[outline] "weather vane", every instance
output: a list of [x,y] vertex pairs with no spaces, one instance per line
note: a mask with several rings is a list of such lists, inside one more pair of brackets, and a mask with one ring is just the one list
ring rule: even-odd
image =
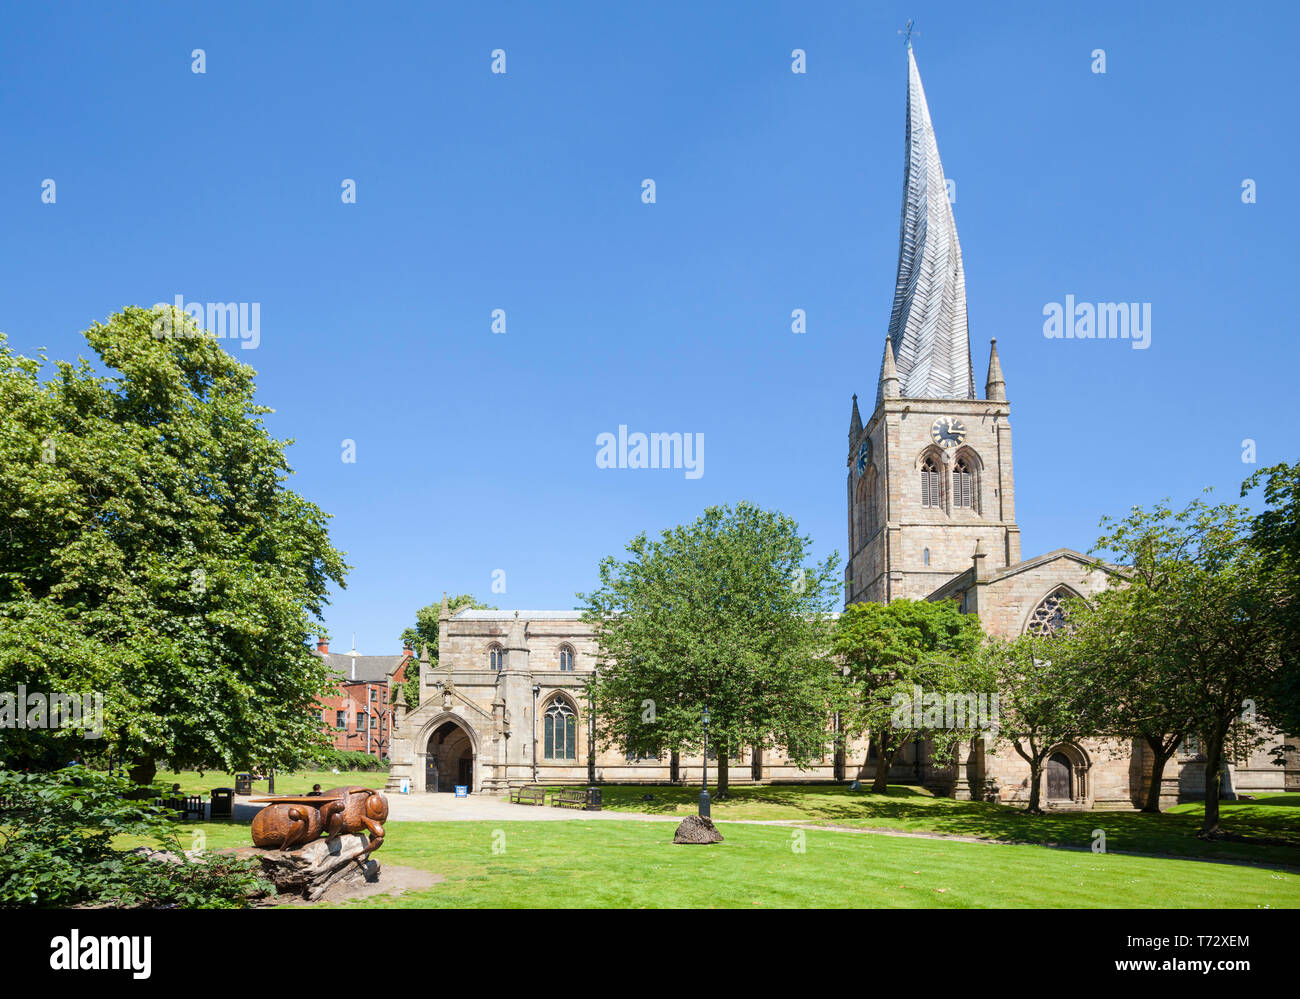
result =
[[[899,29],[897,33],[905,36],[906,47],[911,50],[911,38],[914,33],[913,29],[914,20],[909,18],[904,29]],[[918,36],[920,32],[915,32]]]

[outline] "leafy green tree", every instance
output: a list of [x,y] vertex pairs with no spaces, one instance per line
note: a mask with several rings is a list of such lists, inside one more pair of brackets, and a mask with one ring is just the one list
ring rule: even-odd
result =
[[[58,753],[125,758],[138,785],[149,784],[163,759],[175,767],[293,767],[322,745],[316,699],[333,686],[327,669],[311,647],[331,581],[341,586],[347,566],[328,540],[326,513],[287,488],[286,444],[269,436],[261,418],[271,410],[254,401],[254,372],[178,315],[157,336],[159,313],[131,306],[84,333],[108,374],[97,373],[88,361],[49,363],[15,355],[0,337],[0,686],[69,693],[99,691],[105,699],[104,739],[58,746]],[[43,734],[5,732],[6,755],[12,762],[48,758]]]
[[[976,615],[963,614],[954,602],[899,599],[886,604],[860,603],[847,607],[836,624],[832,649],[848,670],[848,684],[856,704],[849,716],[853,730],[866,731],[877,749],[877,764],[872,791],[885,793],[889,771],[906,745],[926,734],[917,712],[897,710],[902,700],[911,703],[918,689],[928,696],[967,695],[983,688],[972,665],[983,634]],[[959,736],[970,734],[974,727],[962,726],[930,730],[936,758],[947,757]]]
[[1293,465],[1280,464],[1260,470],[1242,485],[1243,498],[1262,485],[1266,508],[1251,520],[1249,538],[1251,546],[1265,557],[1261,569],[1270,581],[1276,604],[1269,621],[1279,662],[1271,684],[1261,692],[1261,710],[1275,729],[1293,735],[1300,734],[1300,461]]
[[[439,633],[439,617],[443,606],[439,603],[424,606],[417,611],[415,626],[404,629],[401,635],[402,647],[414,650],[418,656],[422,649],[427,653],[431,668],[436,668],[438,663]],[[420,670],[418,662],[408,667],[403,688],[403,694],[408,708],[412,709],[419,704]],[[472,594],[462,594],[446,599],[449,614],[453,616],[459,611],[465,609],[497,609],[479,601]]]
[[1249,542],[1251,522],[1242,508],[1234,505],[1211,505],[1198,498],[1176,513],[1163,502],[1148,510],[1137,507],[1120,522],[1105,521],[1110,530],[1096,546],[1135,568],[1128,587],[1139,592],[1137,599],[1151,602],[1145,617],[1160,638],[1159,653],[1166,661],[1165,669],[1181,673],[1177,705],[1191,711],[1190,730],[1202,738],[1206,775],[1205,815],[1201,836],[1219,836],[1219,804],[1225,754],[1243,752],[1260,741],[1255,710],[1258,699],[1277,689],[1284,653],[1279,644],[1278,613],[1284,602],[1276,576],[1270,572],[1269,554]]
[[840,676],[829,655],[830,611],[838,587],[838,554],[810,565],[811,541],[789,517],[743,502],[734,507],[709,507],[697,521],[664,531],[656,541],[642,533],[629,542],[625,561],[607,557],[600,563],[600,588],[578,596],[585,601],[585,618],[597,626],[599,668],[590,686],[601,745],[654,754],[702,748],[701,711],[708,706],[710,751],[717,751],[719,795],[727,794],[729,759],[747,747],[780,747],[796,765],[805,765],[823,753],[830,739],[827,722]]

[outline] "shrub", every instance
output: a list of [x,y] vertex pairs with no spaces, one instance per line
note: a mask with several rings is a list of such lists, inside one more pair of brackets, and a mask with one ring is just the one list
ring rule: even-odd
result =
[[178,864],[156,861],[112,848],[112,839],[123,834],[146,838],[161,848],[183,857],[174,815],[146,800],[127,798],[137,790],[130,780],[75,766],[48,773],[21,773],[0,769],[0,894],[0,908],[60,908],[81,904],[132,907],[178,905],[196,908],[233,908],[247,906],[250,896],[271,892],[271,886],[257,875],[255,862],[221,855],[201,855],[197,860]]
[[388,768],[388,762],[377,758],[371,754],[360,751],[346,751],[331,749],[317,754],[313,766],[326,770],[336,768],[341,771],[375,771]]

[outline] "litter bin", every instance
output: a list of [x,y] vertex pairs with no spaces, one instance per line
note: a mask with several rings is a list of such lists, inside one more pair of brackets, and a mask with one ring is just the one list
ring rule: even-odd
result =
[[252,777],[251,773],[237,773],[235,776],[235,783],[234,794],[242,796],[249,796],[252,792]]
[[209,817],[213,819],[220,818],[229,818],[233,816],[233,799],[235,792],[232,788],[225,787],[212,789],[211,793]]
[[587,788],[587,801],[585,810],[594,811],[602,810],[602,788],[592,786]]

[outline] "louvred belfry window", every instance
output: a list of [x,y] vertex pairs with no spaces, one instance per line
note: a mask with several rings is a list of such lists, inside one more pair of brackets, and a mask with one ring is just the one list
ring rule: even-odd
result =
[[973,475],[969,464],[965,458],[957,460],[953,473],[953,505],[959,507],[973,507],[972,494]]
[[941,505],[941,500],[939,472],[933,458],[927,457],[923,462],[921,468],[921,506],[926,507],[937,507]]

